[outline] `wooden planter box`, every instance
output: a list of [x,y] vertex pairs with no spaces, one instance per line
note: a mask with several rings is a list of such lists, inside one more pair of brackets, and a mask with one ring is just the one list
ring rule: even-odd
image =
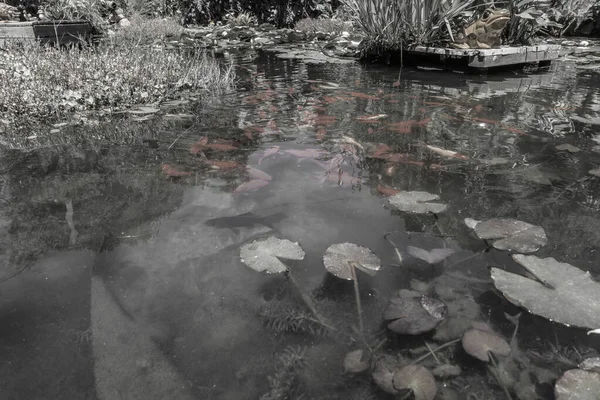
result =
[[18,40],[38,40],[43,43],[58,43],[62,45],[79,42],[82,40],[87,40],[91,37],[92,27],[90,23],[86,21],[36,21],[32,22],[12,22],[0,23],[0,45],[4,45],[7,41]]
[[383,58],[387,63],[394,64],[414,65],[418,66],[448,70],[454,70],[483,72],[495,69],[505,69],[519,67],[526,65],[535,64],[539,66],[549,66],[551,61],[559,58],[561,45],[536,45],[538,46],[504,47],[497,49],[460,49],[440,48],[419,46],[415,48],[404,50],[402,56],[397,52],[371,56],[375,58]]

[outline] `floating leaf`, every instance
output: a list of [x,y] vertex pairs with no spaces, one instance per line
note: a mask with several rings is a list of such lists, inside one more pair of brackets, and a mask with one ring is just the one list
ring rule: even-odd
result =
[[353,278],[351,267],[353,266],[370,275],[374,275],[380,268],[381,264],[380,260],[370,249],[351,243],[332,244],[326,251],[323,260],[326,270],[337,277],[351,281]]
[[411,192],[401,192],[393,196],[388,199],[390,205],[402,211],[416,213],[441,213],[448,207],[444,204],[438,203],[430,203],[430,201],[440,199],[438,195],[420,191],[413,191]]
[[539,280],[534,280],[496,268],[491,268],[491,276],[496,288],[502,292],[509,301],[528,310],[532,313],[539,315],[559,323],[592,329],[600,326],[600,284],[594,281],[589,274],[567,263],[561,263],[552,258],[542,259],[534,256],[512,255],[513,259]]
[[598,177],[600,177],[600,168],[597,168],[595,169],[590,170],[589,169],[588,174]]
[[390,321],[387,327],[392,331],[399,334],[417,335],[426,332],[430,331],[438,326],[447,316],[447,305],[440,300],[411,291],[405,290],[399,292],[398,296],[392,298],[386,307],[383,317],[386,321]]
[[259,272],[276,273],[282,273],[287,271],[289,268],[278,259],[302,260],[305,254],[299,244],[290,241],[286,239],[281,239],[271,236],[255,240],[242,246],[240,250],[240,255],[242,262],[252,269]]
[[406,249],[408,254],[414,257],[422,260],[430,264],[436,264],[442,261],[454,253],[454,250],[447,248],[437,248],[430,251],[425,250],[420,248],[411,246],[407,246]]
[[345,370],[351,373],[359,373],[367,370],[370,366],[368,359],[363,361],[363,350],[358,349],[350,352],[346,355],[344,359],[343,364]]
[[521,221],[513,219],[492,219],[474,224],[475,220],[469,219],[465,219],[465,225],[470,226],[475,225],[474,229],[477,236],[481,239],[497,239],[492,244],[493,247],[500,250],[505,250],[516,251],[522,253],[529,253],[534,252],[547,243],[547,239],[544,228]]
[[580,150],[581,149],[577,147],[567,143],[559,145],[558,144],[555,148],[560,151],[567,151],[571,153],[579,152]]
[[393,384],[394,372],[389,369],[383,362],[379,362],[376,367],[372,374],[373,379],[377,386],[384,391],[390,394],[394,395],[398,393]]
[[161,110],[158,109],[153,107],[141,106],[136,109],[128,110],[127,112],[131,114],[152,114],[157,112]]
[[437,393],[437,387],[435,379],[428,369],[420,365],[416,364],[417,365],[407,365],[399,369],[394,373],[393,380],[393,387],[400,392],[408,390],[412,391],[415,400],[433,400]]
[[555,391],[556,400],[598,400],[600,391],[600,375],[599,373],[577,369],[573,369],[565,372],[556,382],[554,391]]
[[482,361],[489,362],[489,351],[496,355],[504,356],[508,356],[511,351],[510,345],[501,337],[490,331],[477,329],[474,328],[467,331],[463,334],[462,341],[463,347],[468,354]]
[[258,189],[268,185],[269,181],[261,179],[253,179],[251,180],[243,183],[236,187],[233,192],[235,193],[239,193],[246,192]]
[[593,372],[600,373],[600,357],[591,357],[582,361],[578,366],[580,369]]

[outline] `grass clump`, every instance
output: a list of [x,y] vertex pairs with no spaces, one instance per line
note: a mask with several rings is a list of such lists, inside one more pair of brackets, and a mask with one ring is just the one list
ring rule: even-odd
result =
[[323,19],[305,18],[298,21],[295,26],[296,29],[305,33],[308,35],[312,35],[319,32],[327,34],[338,35],[345,31],[351,31],[353,26],[352,22],[338,19]]
[[225,67],[199,50],[192,55],[188,55],[183,52],[138,46],[131,47],[108,45],[69,50],[40,46],[36,43],[11,44],[0,50],[0,127],[20,127],[36,123],[63,120],[71,113],[92,110],[115,111],[141,104],[155,104],[165,100],[180,98],[187,92],[217,94],[232,88],[234,78],[231,66]]

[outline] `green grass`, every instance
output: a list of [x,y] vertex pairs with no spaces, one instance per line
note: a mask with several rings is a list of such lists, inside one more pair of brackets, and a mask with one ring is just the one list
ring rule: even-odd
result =
[[105,113],[126,109],[136,105],[148,105],[167,100],[185,97],[187,93],[219,94],[233,87],[234,77],[231,66],[224,66],[199,50],[193,55],[186,55],[184,51],[145,46],[122,46],[106,43],[99,46],[68,50],[40,46],[35,43],[11,44],[0,50],[0,132],[38,123],[50,123],[67,119],[74,112],[101,110]]

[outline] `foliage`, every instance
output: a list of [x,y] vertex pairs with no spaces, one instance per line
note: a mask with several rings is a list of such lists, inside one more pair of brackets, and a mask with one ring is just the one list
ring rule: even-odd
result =
[[389,49],[397,49],[406,44],[413,45],[421,45],[432,44],[442,39],[450,28],[449,24],[451,20],[473,4],[474,0],[468,0],[464,1],[454,0],[450,3],[443,0],[428,0],[424,1],[412,0],[405,1],[385,0],[344,0],[345,4],[352,10],[352,14],[356,16],[356,23],[367,35],[367,48],[374,47],[383,47]]
[[272,23],[280,27],[293,25],[294,22],[307,17],[330,16],[333,10],[332,5],[332,0],[230,0],[223,1],[204,0],[130,0],[130,8],[145,15],[160,16],[168,15],[172,16],[177,15],[184,24],[204,24],[214,21],[226,21],[230,15],[238,17],[243,15],[244,22],[251,22],[252,15],[256,18],[256,23]]
[[584,21],[586,17],[593,8],[595,4],[600,6],[600,3],[596,0],[554,0],[551,7],[545,12],[552,21],[562,24],[562,29],[558,33],[561,35],[567,33],[573,33],[578,26]]
[[538,8],[536,0],[519,0],[521,1],[509,0],[509,9],[511,13],[511,18],[507,27],[507,38],[509,44],[529,44],[532,38],[536,35],[543,33],[550,34],[549,29],[554,28],[562,28],[562,25],[550,20],[549,16],[542,10]]
[[349,31],[352,30],[352,22],[340,20],[341,19],[324,19],[304,18],[296,23],[294,28],[307,34],[314,34],[318,32],[322,32],[327,34],[338,35],[345,31]]
[[137,104],[149,104],[180,97],[182,92],[189,91],[219,94],[233,85],[232,67],[226,68],[200,51],[191,56],[179,51],[168,51],[160,48],[126,47],[107,44],[68,51],[49,47],[41,47],[34,43],[10,44],[0,60],[0,109],[5,125],[12,126],[47,119],[56,119],[74,111],[122,108]]

